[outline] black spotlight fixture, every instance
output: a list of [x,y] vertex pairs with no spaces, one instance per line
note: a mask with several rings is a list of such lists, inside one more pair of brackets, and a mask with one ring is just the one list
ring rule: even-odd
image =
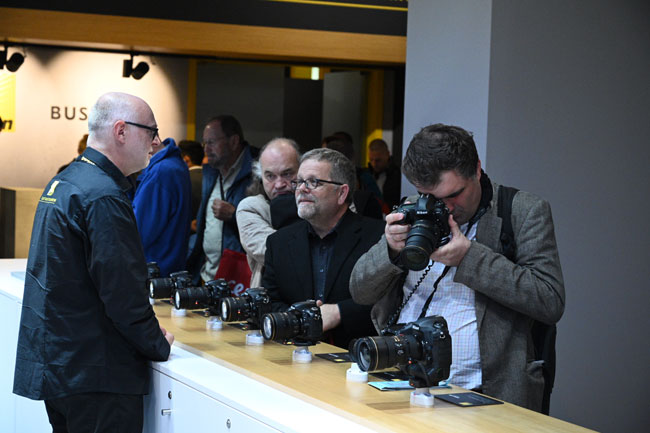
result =
[[7,60],[8,52],[8,48],[9,47],[5,46],[5,50],[0,52],[0,69],[2,69],[6,66],[7,70],[11,72],[16,72],[24,62],[24,55],[17,52],[11,55],[11,57]]
[[130,76],[139,81],[149,70],[149,65],[145,62],[139,62],[135,68],[133,68],[133,60],[134,54],[130,54],[130,59],[123,61],[123,77],[127,78]]

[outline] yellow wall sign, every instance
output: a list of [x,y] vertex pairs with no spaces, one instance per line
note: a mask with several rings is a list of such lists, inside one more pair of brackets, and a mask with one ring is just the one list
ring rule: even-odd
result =
[[15,101],[15,90],[16,88],[15,75],[4,70],[0,70],[0,117],[2,120],[1,131],[2,133],[15,132],[16,124],[15,108],[16,104]]

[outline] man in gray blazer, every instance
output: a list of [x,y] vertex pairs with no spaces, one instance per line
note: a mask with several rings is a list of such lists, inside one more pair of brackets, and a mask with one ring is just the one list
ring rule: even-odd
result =
[[541,361],[535,359],[531,331],[533,321],[554,325],[563,314],[565,301],[564,286],[549,203],[524,191],[517,192],[512,203],[511,220],[516,248],[513,262],[503,255],[500,237],[502,224],[497,207],[498,184],[492,183],[482,169],[471,134],[459,127],[438,124],[425,127],[411,141],[403,162],[403,172],[420,192],[442,200],[449,210],[450,242],[431,253],[429,267],[422,271],[410,271],[402,264],[399,254],[405,245],[410,226],[397,224],[404,214],[394,213],[387,216],[385,232],[380,241],[359,259],[351,274],[350,291],[355,303],[374,304],[371,315],[376,329],[380,331],[388,325],[411,322],[423,316],[442,315],[447,320],[452,338],[452,364],[450,382],[468,389],[473,389],[506,401],[535,410],[541,410],[544,382]]

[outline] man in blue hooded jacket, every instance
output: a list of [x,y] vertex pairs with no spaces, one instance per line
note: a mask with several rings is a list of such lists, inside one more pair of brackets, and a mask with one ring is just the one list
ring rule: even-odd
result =
[[168,138],[161,143],[157,139],[158,145],[154,145],[154,153],[149,164],[138,177],[138,185],[133,201],[133,207],[147,262],[157,262],[162,276],[167,276],[171,273],[185,269],[191,220],[191,183],[188,169],[173,138]]

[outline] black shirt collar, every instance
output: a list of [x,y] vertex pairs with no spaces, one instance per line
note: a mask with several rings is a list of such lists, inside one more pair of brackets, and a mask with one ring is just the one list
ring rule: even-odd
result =
[[124,192],[128,192],[133,186],[131,182],[123,174],[116,165],[111,162],[104,154],[97,150],[90,147],[87,147],[83,154],[76,158],[76,161],[83,162],[95,165],[100,168],[109,175]]
[[[334,233],[338,233],[343,220],[347,217],[348,217],[348,214],[352,214],[352,211],[348,208],[332,229],[323,239],[327,238],[328,237]],[[318,238],[320,238],[318,234],[315,231],[311,224],[307,222],[308,232],[309,236],[314,236]]]

